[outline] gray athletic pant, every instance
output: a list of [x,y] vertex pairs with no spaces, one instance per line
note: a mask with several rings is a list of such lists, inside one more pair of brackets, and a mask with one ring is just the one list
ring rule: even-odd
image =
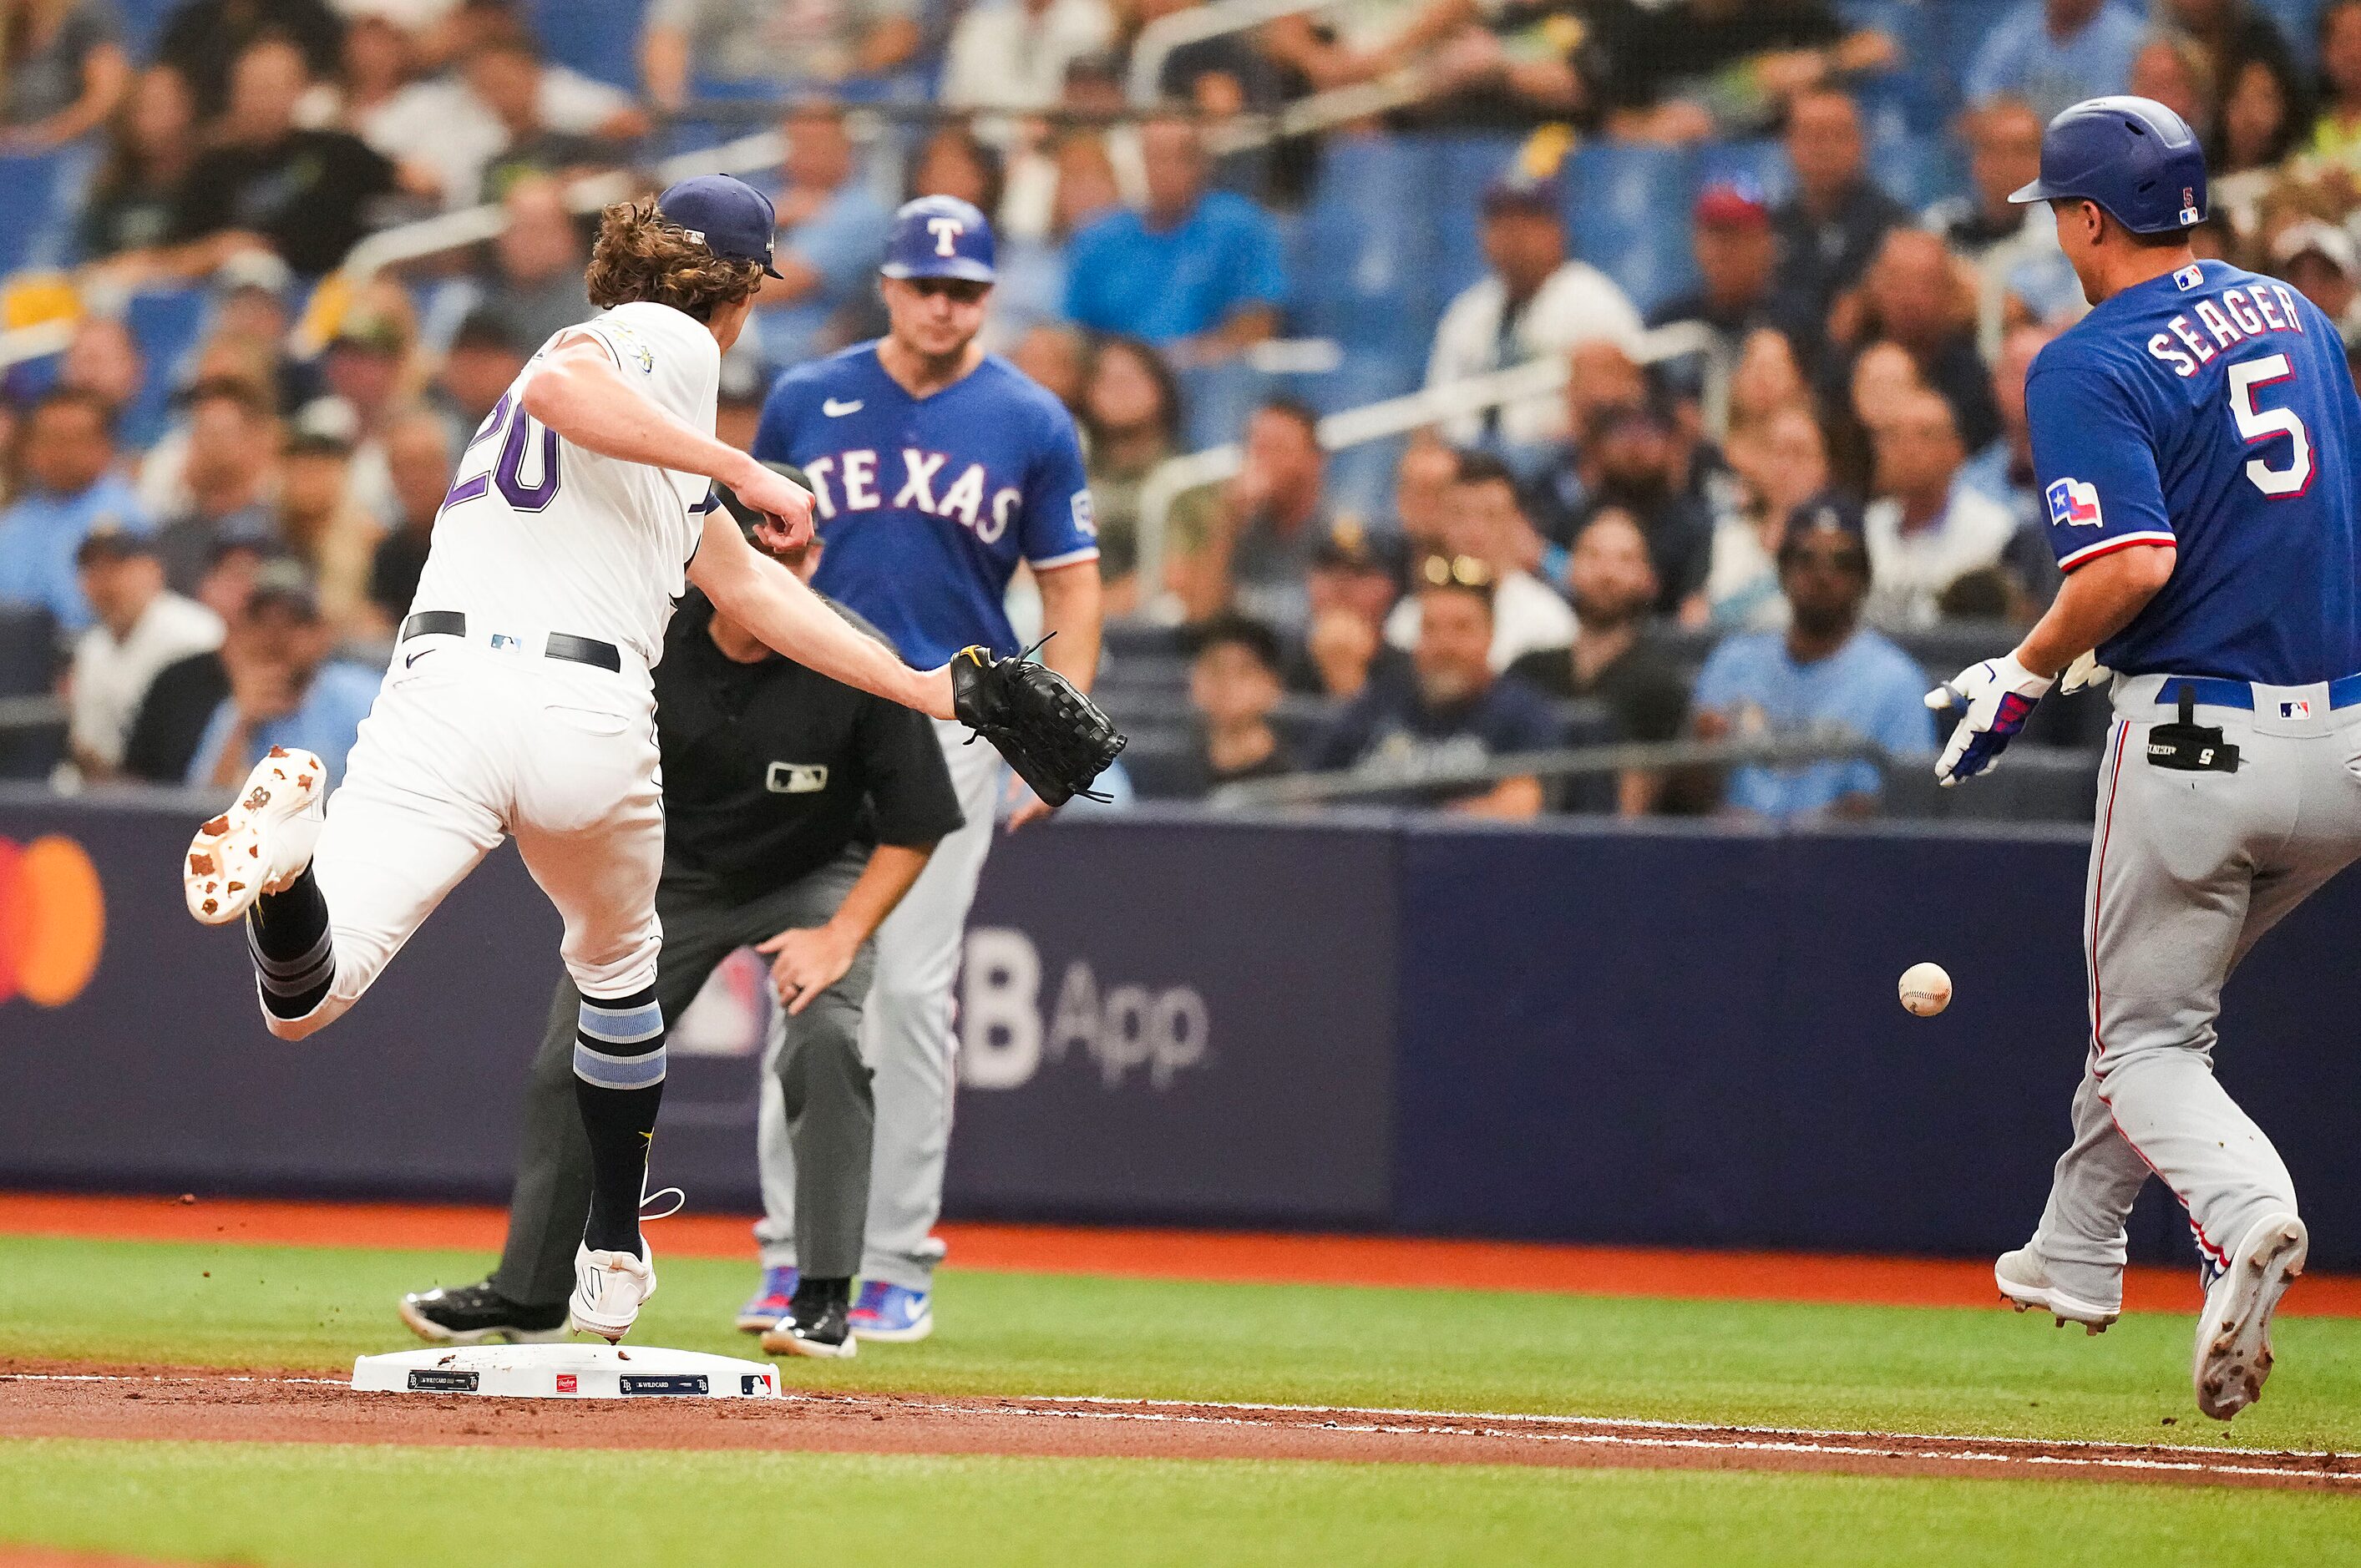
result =
[[[776,1008],[766,1052],[763,1103],[781,1116],[781,1138],[797,1150],[796,1243],[817,1276],[851,1276],[859,1271],[868,1201],[873,1117],[870,1075],[861,1058],[862,1010],[875,964],[874,943],[865,945],[844,977],[793,1017]],[[523,1138],[504,1253],[491,1283],[504,1297],[525,1305],[553,1305],[566,1300],[589,1202],[589,1152],[576,1101],[572,1059],[579,994],[569,980],[560,983],[528,1085]],[[666,865],[656,897],[664,936],[655,984],[659,1005],[668,1026],[679,1018],[725,957],[784,930],[821,926],[836,912],[867,861],[865,850],[851,850],[775,892],[740,903],[730,899],[711,877]]]
[[[945,1246],[930,1234],[939,1215],[955,1091],[954,983],[958,974],[967,916],[993,838],[1004,772],[998,753],[987,743],[968,744],[965,726],[939,719],[936,725],[966,824],[939,843],[918,880],[878,930],[875,976],[862,1021],[864,1054],[874,1070],[875,1135],[862,1277],[927,1291]],[[766,1219],[757,1229],[766,1267],[796,1265],[801,1255],[793,1239],[800,1216],[801,1163],[773,1105],[765,1102],[760,1141]]]
[[2151,765],[2147,753],[2151,729],[2178,718],[2178,706],[2158,704],[2163,675],[2116,682],[2114,724],[2103,762],[2084,912],[2092,1031],[2084,1077],[2073,1101],[2073,1141],[2060,1160],[2034,1243],[2061,1289],[2106,1304],[2119,1299],[2127,1215],[2149,1173],[2163,1178],[2188,1212],[2200,1251],[2218,1266],[2267,1212],[2297,1210],[2291,1179],[2272,1144],[2213,1079],[2212,1062],[2222,985],[2258,939],[2316,889],[2361,855],[2361,706],[2331,712],[2325,685],[2256,687],[2254,711],[2199,705],[2193,718],[2241,749],[2236,773],[2179,772]]

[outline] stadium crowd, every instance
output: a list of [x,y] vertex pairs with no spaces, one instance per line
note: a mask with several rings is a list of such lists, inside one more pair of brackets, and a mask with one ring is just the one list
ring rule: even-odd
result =
[[[70,269],[10,280],[7,321],[71,320],[62,351],[18,358],[0,384],[0,613],[47,617],[38,672],[0,669],[0,690],[58,689],[71,715],[60,780],[224,784],[274,742],[343,756],[412,589],[457,452],[540,342],[585,315],[586,177],[774,126],[779,264],[744,350],[725,365],[720,433],[744,444],[775,371],[879,331],[873,276],[894,205],[907,195],[958,194],[994,215],[1002,248],[991,342],[1069,404],[1084,433],[1112,614],[1142,632],[1113,642],[1109,707],[1149,735],[1127,760],[1138,795],[1181,795],[1301,772],[1373,768],[1402,780],[1572,743],[1830,733],[1905,755],[1935,744],[1915,639],[2029,622],[2055,589],[2047,510],[2033,488],[2023,388],[2032,357],[2084,307],[2043,211],[2012,207],[2051,112],[2083,96],[2133,90],[2171,104],[2205,137],[2216,180],[2198,249],[2284,276],[2361,341],[2361,0],[2031,0],[1998,6],[1968,59],[1916,60],[1894,19],[1923,8],[1803,0],[1342,0],[1163,53],[1155,107],[1126,97],[1135,43],[1177,0],[650,0],[631,89],[560,64],[507,0],[184,0],[136,49],[111,0],[0,0],[0,157],[57,160],[71,180]],[[1430,387],[1543,358],[1566,365],[1564,389],[1433,419],[1387,446],[1388,481],[1347,505],[1283,351],[1333,280],[1305,269],[1290,242],[1334,150],[1374,137],[1509,135],[1474,208],[1481,272],[1416,331]],[[1876,810],[1884,774],[1861,755],[1788,766],[1405,784],[1389,797],[1510,817],[1548,811],[1850,813]],[[1568,149],[1597,145],[1674,148],[1762,145],[1777,177],[1714,176],[1686,195],[1685,288],[1653,299],[1587,260]],[[1870,104],[1940,73],[1957,89],[1936,141],[1962,177],[1923,211],[1899,199]],[[368,270],[345,265],[369,234],[478,210],[495,214],[455,246]],[[173,290],[200,302],[199,327],[154,363],[130,303]],[[1234,438],[1235,473],[1165,502],[1150,479],[1169,458]],[[1120,666],[1179,638],[1163,693]]]

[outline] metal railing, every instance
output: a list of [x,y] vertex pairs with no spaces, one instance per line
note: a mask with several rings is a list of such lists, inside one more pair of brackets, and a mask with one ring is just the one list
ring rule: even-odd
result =
[[[1333,452],[1561,390],[1570,377],[1569,359],[1561,356],[1525,363],[1334,413],[1320,420],[1317,434],[1323,449]],[[1168,459],[1149,474],[1140,488],[1137,550],[1140,580],[1160,594],[1167,528],[1171,506],[1184,492],[1233,477],[1243,462],[1240,444],[1233,442]],[[1634,358],[1645,366],[1709,349],[1715,340],[1712,330],[1701,322],[1679,322],[1649,331]]]

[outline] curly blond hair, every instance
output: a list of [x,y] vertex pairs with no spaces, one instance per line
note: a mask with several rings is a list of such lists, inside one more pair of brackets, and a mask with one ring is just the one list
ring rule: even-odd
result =
[[716,309],[752,296],[763,283],[763,263],[730,260],[717,256],[700,238],[659,215],[653,198],[611,204],[605,209],[585,282],[590,302],[602,310],[631,302],[653,302],[671,306],[699,321],[708,321]]

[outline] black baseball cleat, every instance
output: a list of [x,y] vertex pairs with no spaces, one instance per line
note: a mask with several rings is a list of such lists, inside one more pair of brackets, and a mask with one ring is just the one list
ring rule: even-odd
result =
[[848,1358],[856,1354],[858,1343],[849,1323],[850,1279],[805,1279],[799,1281],[786,1315],[763,1335],[759,1343],[765,1353],[775,1355],[792,1354],[823,1358]]
[[474,1344],[494,1340],[514,1343],[552,1343],[565,1340],[568,1308],[563,1302],[548,1307],[529,1307],[509,1300],[488,1282],[406,1295],[398,1306],[401,1319],[420,1337],[434,1343]]

